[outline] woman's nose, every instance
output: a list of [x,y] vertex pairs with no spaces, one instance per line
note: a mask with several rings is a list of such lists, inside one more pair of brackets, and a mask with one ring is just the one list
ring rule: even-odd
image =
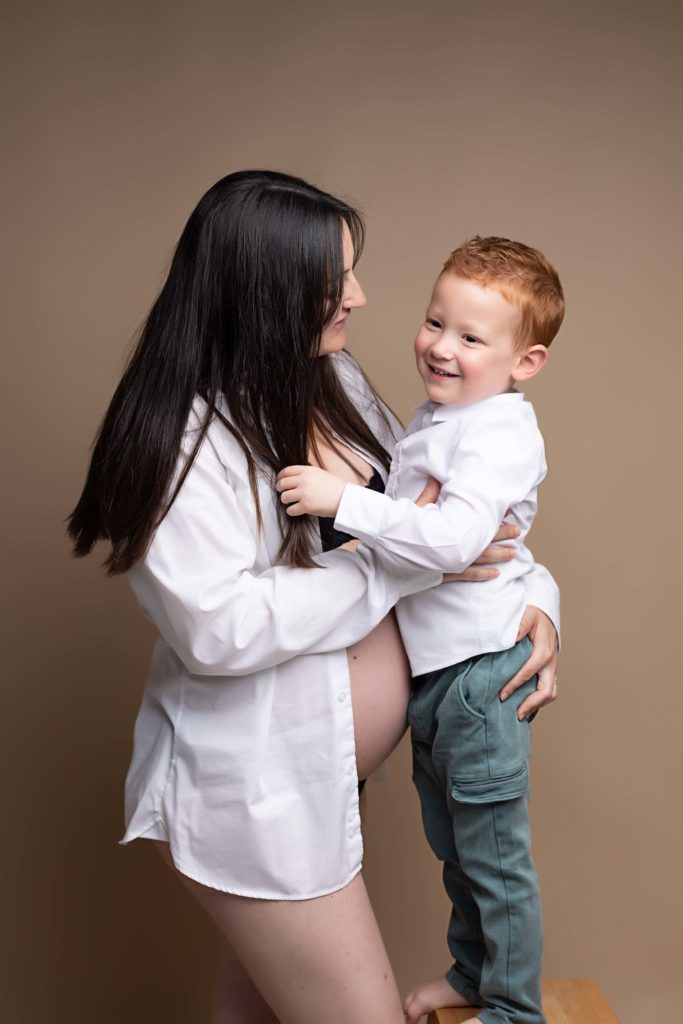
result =
[[344,292],[343,306],[350,308],[356,308],[365,306],[367,302],[366,297],[358,281],[353,273],[348,275]]

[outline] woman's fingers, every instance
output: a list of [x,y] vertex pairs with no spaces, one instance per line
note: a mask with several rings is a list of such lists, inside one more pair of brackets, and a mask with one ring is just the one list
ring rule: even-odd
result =
[[519,526],[515,524],[502,522],[492,541],[497,542],[514,539],[520,535],[521,531]]
[[557,696],[557,634],[551,620],[539,609],[529,605],[524,613],[518,634],[518,640],[527,634],[533,643],[533,651],[523,666],[505,685],[501,690],[500,695],[503,700],[510,696],[515,690],[534,675],[538,676],[536,690],[524,700],[517,711],[517,715],[520,720],[527,717],[542,706],[555,700]]
[[514,558],[515,554],[515,549],[508,546],[492,544],[487,547],[477,558],[473,565],[484,565],[488,564],[506,562]]
[[[549,664],[538,669],[538,678],[536,690],[525,699],[517,710],[517,716],[520,721],[527,718],[541,707],[555,700],[557,696],[557,678],[555,674],[555,664]],[[531,672],[528,678],[535,673]]]
[[436,502],[439,496],[441,488],[441,484],[433,477],[429,477],[427,483],[427,484],[415,502],[419,507],[423,507],[428,504]]
[[476,565],[472,565],[462,572],[458,573],[447,573],[443,575],[443,583],[456,582],[481,582],[493,579],[500,575],[499,570],[492,568],[479,567]]

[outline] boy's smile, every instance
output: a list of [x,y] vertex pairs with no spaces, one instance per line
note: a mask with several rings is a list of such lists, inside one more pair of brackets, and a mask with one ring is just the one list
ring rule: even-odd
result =
[[521,313],[494,288],[486,288],[474,281],[446,272],[437,279],[424,323],[415,340],[416,363],[430,399],[438,403],[464,406],[508,391],[516,378],[514,374],[525,356],[516,346],[516,334]]

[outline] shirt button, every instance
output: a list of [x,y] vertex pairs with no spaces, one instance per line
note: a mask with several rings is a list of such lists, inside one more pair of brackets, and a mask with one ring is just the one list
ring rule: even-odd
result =
[[353,813],[349,813],[347,817],[347,821],[350,823],[354,821],[355,819],[355,813],[351,812]]
[[355,834],[355,830],[353,829],[349,829],[347,833],[348,838],[351,839]]
[[355,769],[353,766],[349,766],[346,770],[346,774],[349,776],[353,775],[355,771]]
[[340,692],[337,698],[340,703],[346,701],[348,695],[347,692]]

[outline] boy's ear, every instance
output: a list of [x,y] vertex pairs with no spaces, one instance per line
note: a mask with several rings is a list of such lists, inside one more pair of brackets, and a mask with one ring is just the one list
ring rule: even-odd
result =
[[548,349],[541,344],[532,346],[521,354],[516,366],[512,372],[512,377],[514,381],[521,382],[528,380],[537,374],[543,368],[548,356]]

